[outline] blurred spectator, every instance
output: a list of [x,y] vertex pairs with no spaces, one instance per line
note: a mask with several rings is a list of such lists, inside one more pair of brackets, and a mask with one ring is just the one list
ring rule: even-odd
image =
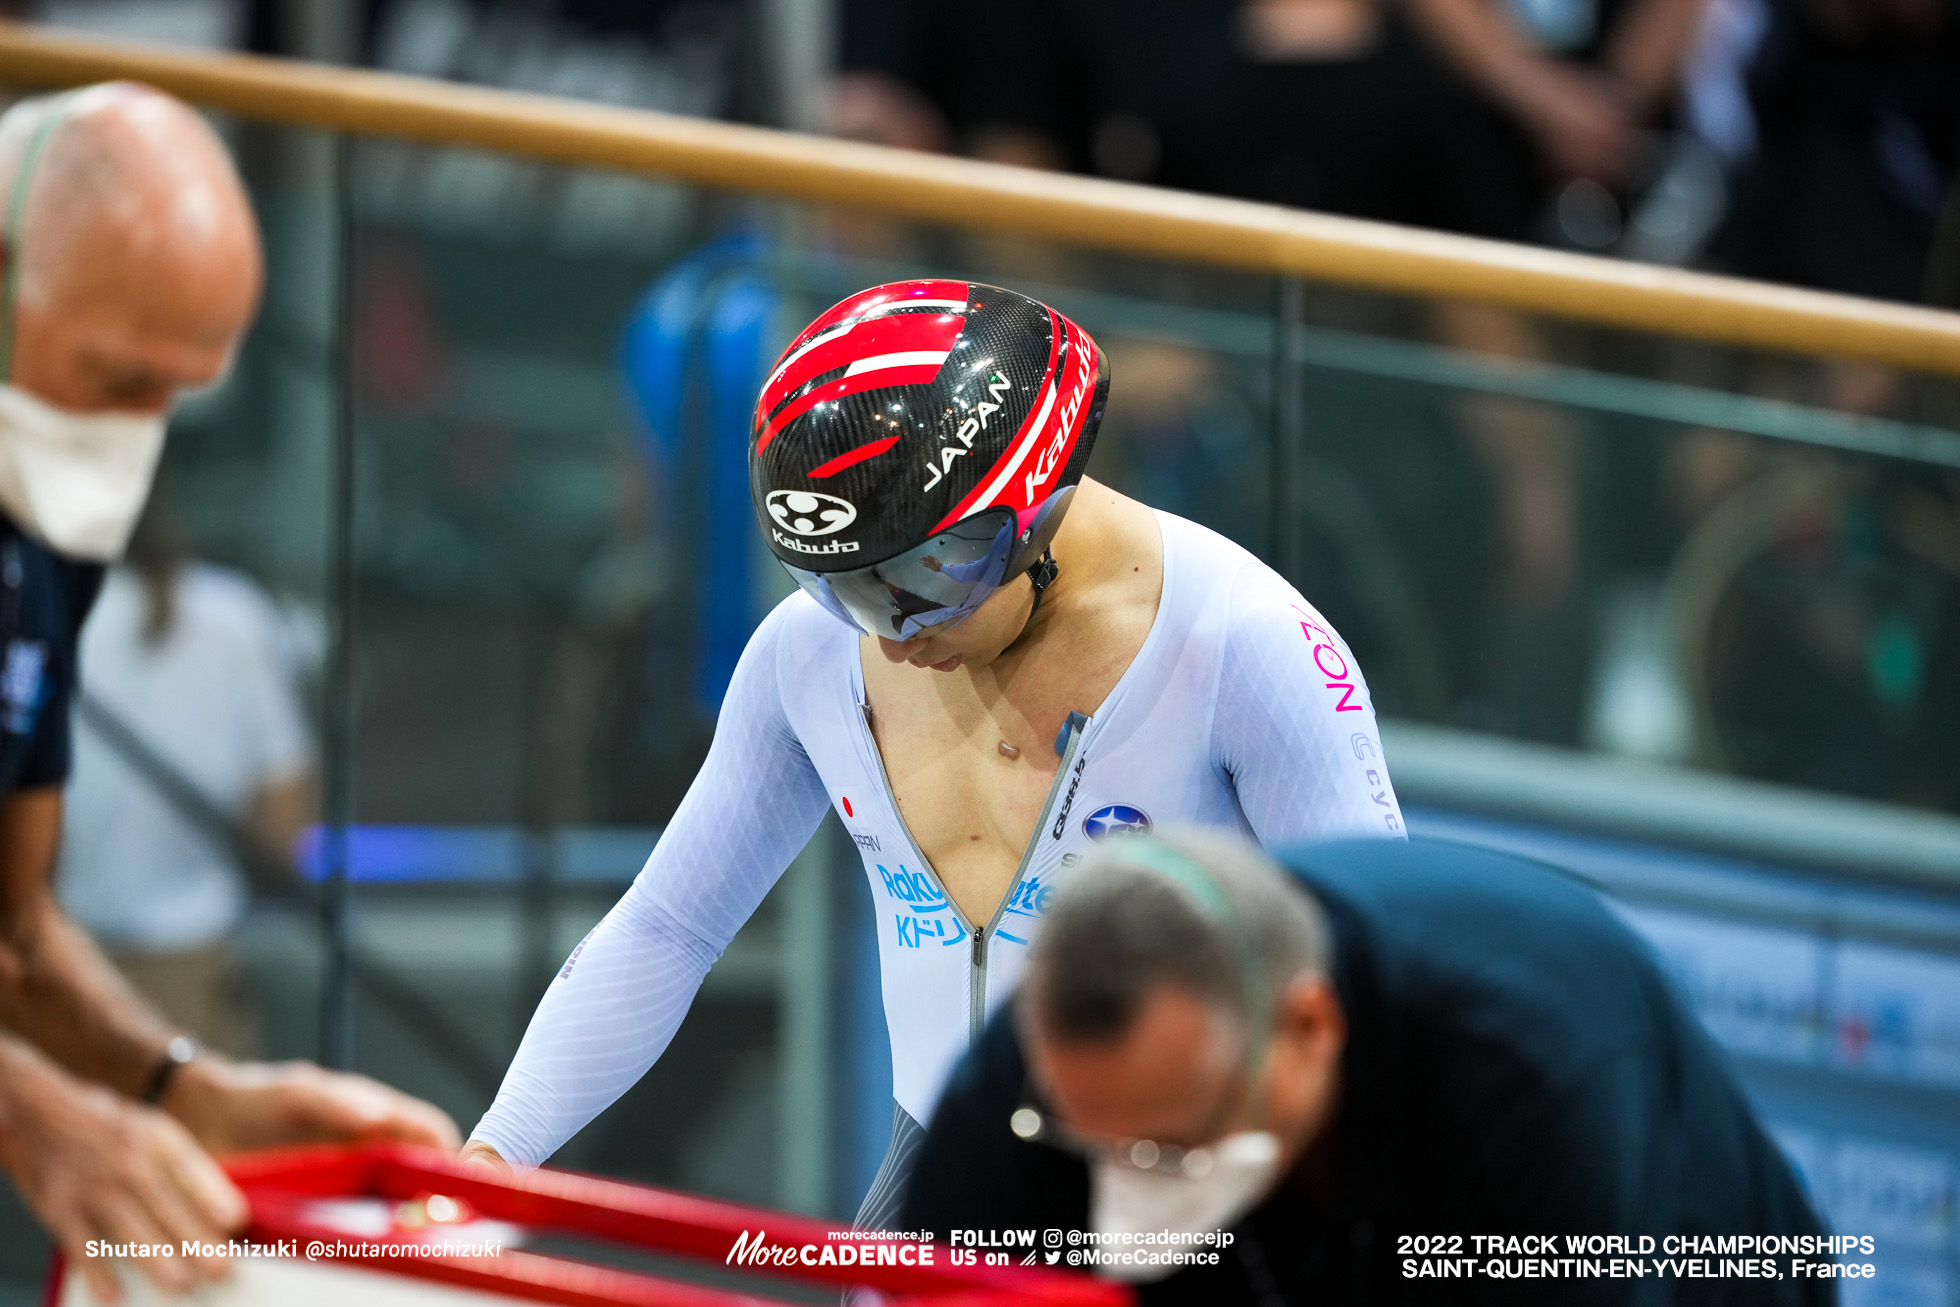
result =
[[1927,298],[1934,233],[1960,170],[1960,5],[1951,0],[1774,0],[1765,40],[1749,81],[1758,142],[1756,158],[1740,181],[1732,220],[1720,244],[1727,264],[1740,273],[1836,291],[1910,301]]
[[[1538,232],[1599,249],[1619,238],[1627,192],[1656,180],[1665,164],[1651,132],[1671,119],[1685,64],[1701,33],[1705,0],[1248,0],[1232,5],[1163,0],[1118,5],[1114,0],[966,0],[927,8],[891,0],[847,2],[837,122],[843,133],[916,148],[957,148],[1002,161],[1073,168],[1131,180],[1481,235],[1520,238]],[[1038,33],[1006,60],[988,57],[990,33]],[[1535,222],[1547,189],[1586,183],[1561,201],[1545,228]]]
[[[1492,236],[1521,235],[1524,220],[1492,159],[1501,148],[1491,115],[1440,65],[1392,7],[1377,0],[1255,0],[1236,6],[1189,0],[1071,0],[1042,6],[1030,0],[967,0],[923,14],[897,0],[854,0],[847,4],[843,63],[853,134],[900,144],[937,138],[998,161],[1089,170],[1118,178]],[[1002,33],[1019,33],[1012,55],[990,53]],[[928,105],[939,117],[931,126],[921,110]]]
[[1444,58],[1517,128],[1534,158],[1511,149],[1503,163],[1520,206],[1535,214],[1548,187],[1556,198],[1537,233],[1560,243],[1601,250],[1614,245],[1624,232],[1632,192],[1656,181],[1663,165],[1656,130],[1671,120],[1683,71],[1701,22],[1705,0],[1408,0],[1411,19]]
[[977,26],[974,0],[949,0],[926,6],[905,0],[845,0],[841,7],[840,69],[831,91],[830,127],[834,134],[894,147],[939,152],[955,149],[954,124],[967,122],[971,115],[964,107],[964,92],[973,79],[964,75],[963,42]]
[[[286,858],[313,812],[313,763],[303,704],[279,615],[253,583],[238,573],[193,560],[160,501],[154,497],[133,538],[125,564],[110,571],[81,643],[83,691],[74,770],[66,797],[70,816],[57,873],[59,901],[102,942],[122,972],[165,1016],[221,1051],[247,1055],[255,1044],[234,992],[229,941],[248,904],[250,890],[233,848],[243,840],[266,851],[268,860]],[[206,812],[219,813],[237,829],[234,839],[210,828]],[[175,794],[185,787],[205,800],[202,812],[189,811]],[[168,790],[155,774],[159,764],[177,779]],[[149,757],[131,757],[131,737]]]
[[229,48],[238,44],[244,29],[247,0],[40,0],[23,6],[28,13],[53,26],[84,31],[96,31],[118,39],[150,41],[196,48]]
[[1934,231],[1927,275],[1927,301],[1935,306],[1960,309],[1960,176],[1950,185],[1938,227]]
[[717,115],[732,109],[734,61],[730,38],[736,14],[728,0],[564,0],[558,3],[502,3],[497,0],[382,0],[371,7],[372,60],[381,67],[422,76],[452,79],[689,114]]
[[[1304,0],[1156,0],[1122,5],[1109,0],[965,0],[926,11],[891,0],[850,0],[837,109],[840,130],[897,145],[939,140],[1000,161],[1100,172],[1108,176],[1489,237],[1522,238],[1531,232],[1544,176],[1507,112],[1530,113],[1565,161],[1545,171],[1580,169],[1618,182],[1635,150],[1635,122],[1601,77],[1579,71],[1518,30],[1493,0]],[[1315,424],[1340,452],[1366,515],[1385,524],[1413,564],[1431,629],[1474,632],[1441,660],[1427,650],[1411,662],[1445,666],[1457,715],[1540,739],[1575,739],[1583,701],[1590,621],[1577,586],[1583,567],[1577,486],[1582,472],[1569,422],[1556,410],[1522,401],[1475,395],[1451,407],[1471,452],[1475,487],[1457,507],[1475,520],[1445,522],[1395,446],[1398,436],[1374,422],[1354,441]],[[1567,14],[1562,37],[1575,57],[1610,56],[1652,101],[1664,100],[1698,0],[1618,0],[1608,12]],[[1191,425],[1180,418],[1219,407],[1202,389],[1215,370],[1197,356],[1180,367],[1159,367],[1152,395],[1162,416],[1111,410],[1111,431],[1145,438],[1108,444],[1137,482],[1188,479],[1193,441],[1163,438]],[[1530,359],[1546,352],[1530,322],[1487,306],[1441,305],[1414,327],[1478,352]],[[1492,568],[1469,613],[1461,613],[1463,541],[1491,538]],[[990,32],[1038,33],[1008,59],[988,56]],[[1203,449],[1204,467],[1251,466],[1257,454]],[[1535,88],[1507,101],[1490,87],[1515,76]],[[1372,624],[1350,606],[1342,615],[1366,645]],[[1343,539],[1348,525],[1314,520],[1308,534]],[[1316,595],[1341,583],[1329,576],[1299,579]],[[1243,533],[1244,514],[1207,521]],[[1437,456],[1428,426],[1412,436]],[[1437,712],[1436,694],[1422,693],[1420,710]]]
[[[742,12],[734,0],[561,0],[555,3],[513,3],[508,0],[376,0],[357,43],[367,61],[389,71],[687,115],[740,116],[761,99],[748,80],[737,39]],[[670,242],[690,238],[695,192],[670,182],[594,169],[565,169],[520,157],[371,140],[358,151],[355,189],[364,218],[387,225],[513,240],[543,239],[555,246],[579,252],[671,253]],[[255,41],[293,42],[271,22],[255,28]]]

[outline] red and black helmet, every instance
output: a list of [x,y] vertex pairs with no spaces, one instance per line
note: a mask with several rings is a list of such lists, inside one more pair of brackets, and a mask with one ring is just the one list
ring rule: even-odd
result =
[[1091,452],[1109,386],[1105,358],[1086,332],[1061,314],[1014,291],[968,282],[920,280],[879,285],[837,304],[801,331],[762,386],[753,427],[750,463],[752,499],[769,547],[800,584],[836,615],[867,633],[903,640],[967,616],[1005,580],[1040,564]]

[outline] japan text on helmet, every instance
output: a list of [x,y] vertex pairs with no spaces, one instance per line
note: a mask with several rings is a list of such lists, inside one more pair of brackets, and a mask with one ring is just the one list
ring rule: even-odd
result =
[[1040,566],[1088,458],[1109,388],[1105,358],[1086,332],[1059,313],[1018,293],[976,283],[922,280],[892,283],[863,291],[828,310],[797,335],[763,385],[752,431],[750,474],[754,507],[772,553],[825,608],[866,633],[902,640],[969,615],[1005,580]]

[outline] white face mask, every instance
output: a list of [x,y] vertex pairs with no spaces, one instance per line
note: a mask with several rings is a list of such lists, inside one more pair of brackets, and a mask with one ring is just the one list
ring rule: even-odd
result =
[[[1174,1237],[1172,1243],[1109,1244],[1110,1251],[1174,1252],[1198,1247],[1201,1236],[1230,1227],[1260,1202],[1276,1179],[1281,1152],[1278,1138],[1266,1131],[1247,1131],[1227,1136],[1186,1157],[1183,1173],[1171,1174],[1105,1158],[1091,1163],[1091,1226],[1097,1233],[1138,1235],[1168,1231]],[[1150,1282],[1164,1278],[1180,1268],[1171,1264],[1131,1264],[1106,1267],[1108,1276],[1132,1282]],[[1200,1171],[1193,1167],[1197,1152],[1208,1155],[1209,1164]],[[1177,1235],[1190,1236],[1178,1243]]]
[[165,414],[78,413],[58,408],[16,386],[0,383],[0,507],[23,530],[59,554],[86,561],[107,562],[120,558],[148,495],[164,442]]

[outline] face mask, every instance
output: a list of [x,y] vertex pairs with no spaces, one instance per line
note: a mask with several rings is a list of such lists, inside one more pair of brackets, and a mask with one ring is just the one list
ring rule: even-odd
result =
[[[1109,1244],[1111,1252],[1169,1253],[1198,1247],[1202,1236],[1229,1227],[1259,1203],[1276,1179],[1281,1148],[1276,1136],[1264,1131],[1248,1131],[1227,1136],[1206,1148],[1211,1164],[1197,1174],[1188,1155],[1181,1173],[1171,1174],[1105,1158],[1092,1163],[1091,1226],[1098,1234],[1137,1235],[1170,1231],[1171,1243]],[[1182,1268],[1169,1262],[1153,1264],[1116,1264],[1105,1269],[1111,1277],[1133,1282],[1152,1282],[1163,1278]]]
[[85,414],[62,410],[15,386],[0,383],[0,505],[20,528],[61,555],[104,563],[120,557],[146,500],[163,445],[166,421],[165,416],[117,413]]
[[6,218],[4,274],[0,274],[0,507],[20,528],[59,554],[86,561],[109,562],[121,556],[150,490],[164,440],[165,414],[81,413],[61,409],[5,380],[10,377],[21,220],[31,172],[47,139],[66,114],[66,104],[51,106],[25,151],[15,177]]

